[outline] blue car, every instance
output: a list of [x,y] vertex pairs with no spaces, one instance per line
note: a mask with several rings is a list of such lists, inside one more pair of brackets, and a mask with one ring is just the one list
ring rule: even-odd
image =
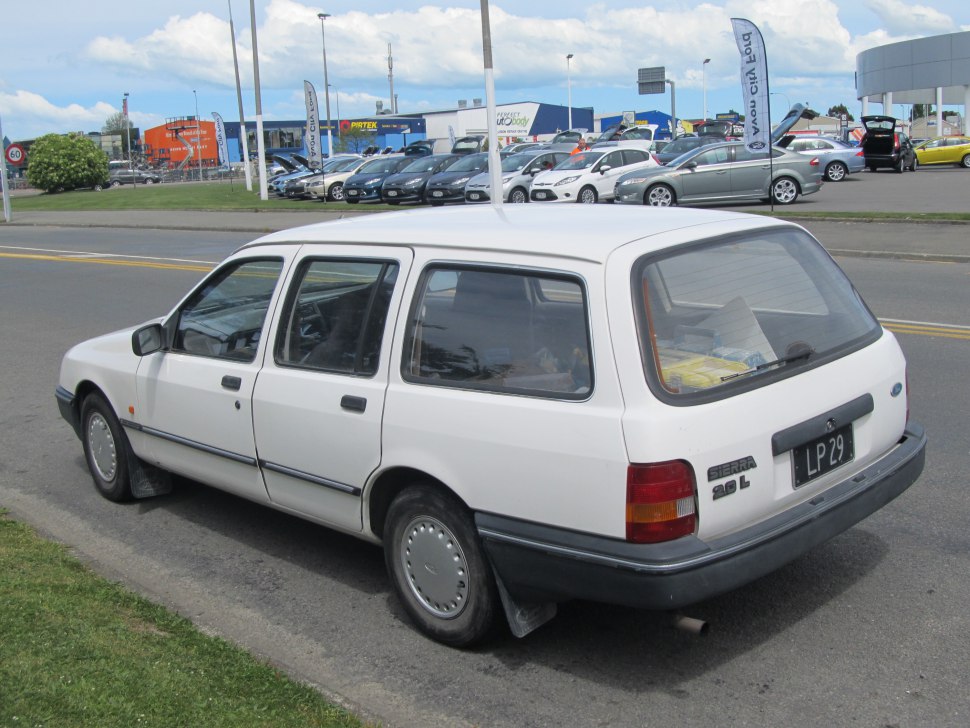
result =
[[862,148],[848,144],[832,137],[816,136],[803,136],[787,135],[777,145],[789,150],[818,158],[823,167],[823,176],[828,181],[836,182],[844,180],[848,175],[860,172],[865,169],[865,156]]
[[350,204],[356,204],[360,202],[380,202],[382,198],[381,190],[384,180],[391,175],[401,171],[405,167],[415,161],[413,157],[399,156],[380,156],[368,162],[344,182],[343,191],[344,201]]

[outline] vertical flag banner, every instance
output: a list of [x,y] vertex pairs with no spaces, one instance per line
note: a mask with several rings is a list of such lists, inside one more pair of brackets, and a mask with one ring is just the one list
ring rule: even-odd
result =
[[770,121],[768,75],[767,62],[763,38],[758,28],[748,20],[732,17],[731,21],[740,57],[740,69],[743,98],[744,122],[744,140],[746,148],[752,152],[767,151],[770,145]]
[[220,165],[227,168],[230,166],[227,143],[226,135],[223,118],[216,112],[212,112],[212,116],[215,122],[216,137],[218,154]]
[[319,110],[316,92],[313,85],[308,81],[304,81],[307,119],[304,143],[307,151],[307,156],[311,169],[319,169],[322,165],[322,156],[320,132]]

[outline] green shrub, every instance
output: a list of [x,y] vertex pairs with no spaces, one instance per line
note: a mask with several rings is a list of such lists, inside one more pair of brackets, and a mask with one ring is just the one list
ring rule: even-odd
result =
[[90,140],[78,134],[59,135],[55,134],[48,134],[37,139],[31,146],[27,174],[30,184],[48,193],[66,191],[84,187],[95,187],[106,184],[108,179],[108,156]]

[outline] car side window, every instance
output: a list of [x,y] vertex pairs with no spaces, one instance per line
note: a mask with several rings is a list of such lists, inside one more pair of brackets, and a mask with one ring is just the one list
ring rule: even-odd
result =
[[402,376],[408,382],[567,399],[585,399],[593,387],[584,285],[575,278],[548,274],[512,272],[502,269],[470,269],[440,266],[426,270],[419,284],[408,327]]
[[241,262],[227,267],[205,282],[179,310],[172,350],[184,353],[247,362],[254,361],[265,323],[267,310],[282,269],[282,259],[260,259]]
[[622,151],[624,165],[630,165],[646,161],[648,158],[648,154],[642,150],[632,149],[628,149]]
[[725,147],[720,147],[701,152],[695,159],[698,166],[710,165],[724,163],[728,161],[728,149]]
[[377,371],[385,323],[398,269],[397,262],[358,260],[328,260],[312,259],[303,262],[295,277],[285,306],[275,351],[275,361],[281,365],[358,375],[373,375]]

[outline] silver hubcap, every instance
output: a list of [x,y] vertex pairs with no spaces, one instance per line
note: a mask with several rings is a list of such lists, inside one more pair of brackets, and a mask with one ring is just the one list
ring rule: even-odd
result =
[[795,199],[796,191],[795,184],[789,180],[781,180],[775,184],[774,191],[775,198],[778,202],[783,203],[790,202]]
[[512,192],[510,198],[510,202],[518,204],[526,202],[526,198],[525,193],[520,190],[516,190]]
[[447,527],[435,518],[420,515],[409,523],[403,533],[401,547],[401,564],[412,592],[423,607],[437,618],[455,619],[466,607],[468,595],[468,580],[466,559],[457,540]]
[[333,200],[342,200],[344,196],[343,193],[342,185],[336,185],[331,188],[330,195]]
[[114,479],[117,471],[117,453],[114,439],[107,422],[100,413],[95,413],[89,418],[87,436],[89,449],[93,460],[93,464],[102,479],[109,482]]
[[671,206],[672,198],[670,191],[664,187],[659,187],[651,190],[648,196],[648,201],[651,206]]
[[580,201],[585,204],[591,204],[596,202],[596,198],[595,194],[592,190],[586,189],[581,192]]
[[845,169],[839,164],[834,164],[829,168],[828,172],[828,176],[831,181],[840,181],[845,175]]

